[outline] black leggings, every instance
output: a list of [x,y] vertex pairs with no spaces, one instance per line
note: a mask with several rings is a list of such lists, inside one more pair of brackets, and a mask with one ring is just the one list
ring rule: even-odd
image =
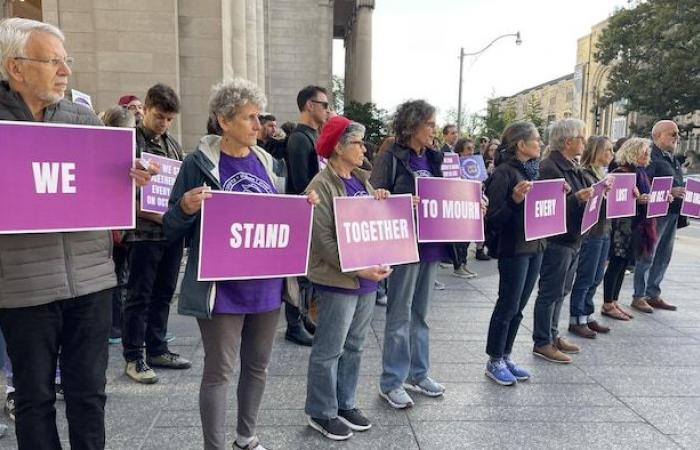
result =
[[610,257],[604,277],[604,302],[609,303],[617,301],[625,275],[625,271],[628,265],[628,259],[614,255]]

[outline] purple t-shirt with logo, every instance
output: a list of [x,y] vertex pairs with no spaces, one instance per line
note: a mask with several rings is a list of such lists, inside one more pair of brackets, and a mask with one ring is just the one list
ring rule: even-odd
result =
[[[280,277],[273,279],[216,281],[216,295],[213,312],[215,314],[247,314],[273,311],[281,306],[282,298],[283,281]],[[221,153],[219,167],[219,173],[222,186],[225,191],[275,194],[277,192],[264,167],[255,154],[251,151],[246,157],[237,158]]]
[[[448,254],[446,245],[441,243],[419,243],[418,247],[420,262],[437,262],[450,259]],[[415,153],[415,151],[410,151],[410,155],[409,164],[415,178],[424,177],[434,177],[427,156],[427,151],[424,151],[420,156]]]
[[[378,283],[377,282],[360,277],[358,277],[359,281],[359,288],[353,289],[348,289],[315,284],[318,289],[327,291],[350,295],[362,295],[371,293],[376,291],[378,287]],[[347,197],[360,196],[367,196],[368,194],[362,182],[356,177],[353,174],[349,179],[341,178],[345,186]]]

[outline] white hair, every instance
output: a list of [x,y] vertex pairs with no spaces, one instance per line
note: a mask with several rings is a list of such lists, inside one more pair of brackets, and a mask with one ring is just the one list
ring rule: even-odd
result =
[[243,106],[249,103],[256,105],[262,110],[267,103],[266,98],[261,89],[254,82],[238,77],[233,79],[225,80],[213,86],[211,90],[211,94],[209,102],[209,111],[210,117],[216,119],[217,116],[222,116],[227,119],[233,117],[239,110]]
[[661,131],[661,130],[667,126],[672,124],[675,125],[675,122],[671,120],[660,120],[655,123],[651,131],[651,135],[653,140],[655,140],[658,135]]
[[58,38],[61,42],[65,42],[65,37],[61,30],[50,24],[33,20],[21,18],[9,18],[0,20],[0,80],[7,81],[9,78],[7,71],[7,61],[12,58],[26,56],[25,51],[26,46],[29,36],[34,32],[42,32],[50,34]]
[[575,138],[583,133],[585,126],[584,122],[578,119],[569,118],[567,119],[563,119],[552,124],[550,129],[548,142],[550,151],[559,151],[563,150],[566,139]]

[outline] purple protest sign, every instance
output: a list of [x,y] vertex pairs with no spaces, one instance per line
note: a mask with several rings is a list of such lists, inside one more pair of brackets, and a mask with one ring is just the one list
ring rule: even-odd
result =
[[0,122],[0,189],[7,194],[3,200],[4,212],[0,218],[0,234],[58,232],[135,228],[135,184],[128,174],[135,161],[134,129],[79,126],[25,122]]
[[460,158],[460,169],[461,177],[465,179],[484,181],[488,176],[488,175],[482,155],[473,155]]
[[647,205],[647,218],[659,217],[667,215],[669,207],[669,196],[673,181],[673,177],[656,177],[652,180],[651,189],[649,195],[649,202]]
[[555,179],[551,180],[542,180],[533,182],[533,187],[527,195],[525,201],[525,237],[526,241],[544,238],[561,234],[566,233],[566,194],[564,190],[564,179]]
[[598,222],[599,217],[604,197],[604,193],[607,180],[602,180],[592,185],[593,193],[591,198],[586,203],[581,225],[581,234],[584,234]]
[[384,200],[376,200],[371,197],[334,197],[334,214],[337,239],[341,268],[343,272],[358,270],[376,265],[390,265],[411,263],[419,261],[411,195],[394,195]]
[[416,181],[416,195],[421,199],[417,214],[418,242],[484,242],[484,224],[481,212],[481,182],[471,180],[418,177]]
[[179,161],[143,152],[141,158],[142,162],[147,165],[147,163],[152,161],[160,165],[160,173],[152,177],[150,182],[145,186],[141,188],[140,197],[140,210],[144,212],[149,212],[163,215],[168,209],[168,202],[172,188],[174,184],[182,163]]
[[201,213],[200,244],[198,280],[207,281],[271,278],[306,275],[310,245],[313,208],[304,196],[212,191],[213,196],[203,202]]
[[610,190],[607,195],[606,202],[606,217],[610,219],[614,218],[631,217],[636,215],[636,200],[634,195],[634,191],[636,184],[636,173],[616,173],[609,174],[612,179],[612,185]]
[[441,168],[444,178],[460,178],[460,161],[459,156],[455,153],[445,153],[443,161]]
[[681,210],[681,214],[689,217],[700,218],[700,180],[688,178],[686,182],[686,191]]

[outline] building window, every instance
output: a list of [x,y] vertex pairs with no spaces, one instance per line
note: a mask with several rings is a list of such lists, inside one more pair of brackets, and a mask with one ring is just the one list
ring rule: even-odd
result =
[[564,118],[567,119],[572,117],[572,113],[570,112],[564,112]]
[[2,16],[13,17],[19,17],[41,21],[42,21],[42,0],[26,0],[22,1],[12,0],[5,0],[4,2],[0,1],[0,5],[2,6]]

